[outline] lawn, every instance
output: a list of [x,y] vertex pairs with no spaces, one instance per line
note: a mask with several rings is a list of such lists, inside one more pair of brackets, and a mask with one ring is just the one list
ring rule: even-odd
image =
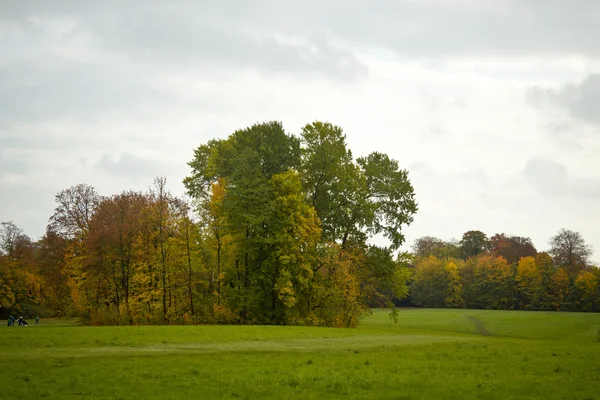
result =
[[41,320],[40,325],[0,329],[0,398],[23,399],[51,398],[60,399],[100,398],[105,399],[178,399],[191,398],[266,399],[349,399],[366,398],[399,399],[600,399],[600,314],[503,311],[408,309],[402,310],[397,325],[390,321],[387,310],[376,310],[356,329],[260,326],[168,326],[84,327],[63,321]]

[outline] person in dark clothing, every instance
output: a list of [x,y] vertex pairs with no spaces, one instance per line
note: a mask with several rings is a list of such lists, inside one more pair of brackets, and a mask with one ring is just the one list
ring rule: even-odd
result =
[[40,317],[38,316],[35,317],[36,324],[39,324]]

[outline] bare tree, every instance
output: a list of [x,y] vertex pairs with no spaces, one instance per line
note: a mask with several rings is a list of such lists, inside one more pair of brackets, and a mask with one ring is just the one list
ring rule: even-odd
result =
[[77,237],[84,238],[89,233],[89,224],[100,200],[100,196],[96,192],[94,188],[85,184],[78,184],[60,192],[55,196],[55,200],[58,204],[50,220],[49,228],[67,238],[73,238]]
[[19,245],[25,242],[31,242],[30,238],[24,234],[22,230],[18,227],[11,221],[6,222],[2,222],[0,225],[0,253],[3,252],[10,257],[15,257],[18,252]]
[[168,231],[169,207],[172,202],[172,198],[166,187],[166,177],[155,177],[153,182],[154,186],[151,192],[156,208],[156,223],[158,230],[158,246],[160,249],[161,273],[162,289],[162,296],[163,316],[168,324],[167,309],[168,311],[167,302],[168,295],[167,288],[167,267],[166,263],[167,257],[167,245]]
[[589,259],[593,252],[592,246],[586,244],[580,233],[567,230],[563,228],[556,235],[551,238],[549,243],[551,247],[549,252],[553,258],[554,264],[566,269],[571,279],[575,279],[581,270],[585,268],[589,263]]

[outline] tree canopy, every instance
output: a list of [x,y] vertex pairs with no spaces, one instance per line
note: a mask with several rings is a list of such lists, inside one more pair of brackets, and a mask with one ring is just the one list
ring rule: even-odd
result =
[[[279,122],[260,123],[235,132],[226,139],[209,141],[196,149],[193,160],[189,162],[193,173],[184,180],[188,193],[197,203],[200,209],[211,210],[207,223],[218,223],[218,229],[213,225],[212,234],[224,285],[223,299],[221,303],[241,321],[288,323],[292,322],[352,326],[372,302],[390,305],[393,296],[399,296],[401,291],[385,289],[394,288],[407,276],[396,271],[402,267],[393,260],[392,251],[398,249],[404,240],[402,228],[412,222],[417,207],[407,171],[400,169],[398,162],[377,151],[354,161],[341,127],[317,121],[305,126],[299,138],[286,133]],[[368,240],[379,233],[389,240],[387,248],[375,248]]]

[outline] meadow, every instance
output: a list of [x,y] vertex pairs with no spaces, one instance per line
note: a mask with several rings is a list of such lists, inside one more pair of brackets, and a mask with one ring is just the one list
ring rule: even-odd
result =
[[398,324],[390,321],[387,310],[376,310],[355,329],[273,326],[125,326],[95,327],[79,326],[73,321],[41,320],[40,325],[0,329],[0,398],[23,399],[51,398],[56,399],[100,398],[105,399],[336,399],[380,398],[385,399],[600,399],[600,314],[440,309],[406,309],[400,311]]

